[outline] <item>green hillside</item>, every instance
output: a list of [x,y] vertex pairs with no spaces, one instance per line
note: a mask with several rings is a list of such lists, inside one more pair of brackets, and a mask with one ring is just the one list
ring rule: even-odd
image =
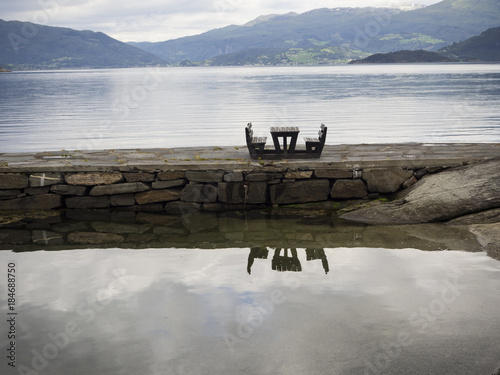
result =
[[500,61],[500,27],[489,29],[477,36],[459,43],[455,43],[440,50],[440,52],[447,56],[464,61]]
[[386,53],[385,54],[381,53],[375,54],[361,60],[354,60],[349,63],[352,64],[363,64],[370,63],[368,64],[391,63],[425,63],[446,62],[450,62],[457,61],[450,58],[435,52],[421,50],[413,51],[403,50],[394,52]]
[[255,51],[266,49],[284,51],[289,58],[295,48],[310,53],[321,53],[323,49],[341,48],[355,55],[361,53],[390,52],[401,50],[416,50],[421,49],[435,51],[452,43],[467,39],[491,27],[497,27],[500,19],[500,0],[445,0],[439,3],[419,9],[408,11],[389,8],[353,8],[319,9],[301,14],[291,13],[279,16],[261,17],[245,25],[239,26],[234,25],[193,36],[156,43],[133,43],[133,45],[152,53],[171,63],[178,63],[185,60],[197,61],[212,60],[218,56],[231,54],[249,50],[248,55],[253,55]]
[[0,20],[0,63],[4,68],[25,69],[70,68],[112,68],[155,65],[164,63],[159,58],[151,54],[116,40],[100,32],[84,31],[78,31],[67,28],[52,27],[15,21],[6,21]]

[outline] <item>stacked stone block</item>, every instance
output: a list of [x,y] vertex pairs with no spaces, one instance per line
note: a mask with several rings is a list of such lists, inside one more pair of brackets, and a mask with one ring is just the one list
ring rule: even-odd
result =
[[162,210],[174,213],[186,211],[220,211],[274,205],[282,205],[344,199],[358,199],[396,192],[401,189],[409,187],[425,174],[425,170],[414,171],[396,168],[357,170],[333,169],[324,168],[315,170],[263,167],[258,169],[230,171],[224,170],[172,170],[168,171],[106,172],[24,173],[0,173],[0,210],[55,209],[91,209],[121,207],[129,207],[138,210]]

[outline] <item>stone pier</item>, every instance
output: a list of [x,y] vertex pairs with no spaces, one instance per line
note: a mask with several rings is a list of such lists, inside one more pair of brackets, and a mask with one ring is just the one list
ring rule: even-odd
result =
[[228,147],[81,151],[60,151],[33,153],[0,153],[0,210],[102,209],[121,208],[143,211],[163,211],[174,214],[198,211],[215,212],[304,203],[376,198],[408,188],[425,175],[439,172],[448,168],[473,164],[500,157],[500,144],[388,144],[366,145],[326,145],[320,160],[251,160],[246,147]]

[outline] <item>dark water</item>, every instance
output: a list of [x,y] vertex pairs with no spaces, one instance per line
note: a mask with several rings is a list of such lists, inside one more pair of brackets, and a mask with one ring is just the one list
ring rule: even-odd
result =
[[396,65],[313,67],[170,68],[73,71],[18,72],[0,75],[0,152],[33,151],[71,149],[99,149],[231,145],[244,145],[243,128],[247,122],[252,121],[257,135],[267,134],[270,126],[300,126],[304,136],[313,135],[321,123],[327,124],[331,130],[327,143],[340,144],[403,142],[500,142],[500,64],[423,64],[419,65]]
[[[327,216],[298,217],[256,213],[194,214],[181,217],[150,213],[87,211],[41,217],[30,214],[22,221],[0,226],[0,276],[6,281],[9,262],[15,264],[17,296],[16,304],[17,364],[44,374],[259,374],[491,374],[500,364],[499,348],[500,336],[500,262],[484,253],[476,238],[465,229],[443,225],[373,227],[349,224]],[[0,286],[0,310],[4,323],[0,324],[0,341],[4,350],[7,339],[7,287],[4,282]],[[18,374],[7,366],[2,362],[2,373]]]

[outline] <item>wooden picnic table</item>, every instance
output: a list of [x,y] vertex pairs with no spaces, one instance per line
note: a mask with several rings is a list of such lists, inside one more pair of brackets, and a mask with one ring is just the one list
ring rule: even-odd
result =
[[[274,143],[275,151],[279,153],[294,153],[297,141],[298,135],[300,131],[298,127],[271,127],[270,130]],[[282,138],[282,145],[280,145],[280,138]],[[289,147],[287,139],[290,138]]]

